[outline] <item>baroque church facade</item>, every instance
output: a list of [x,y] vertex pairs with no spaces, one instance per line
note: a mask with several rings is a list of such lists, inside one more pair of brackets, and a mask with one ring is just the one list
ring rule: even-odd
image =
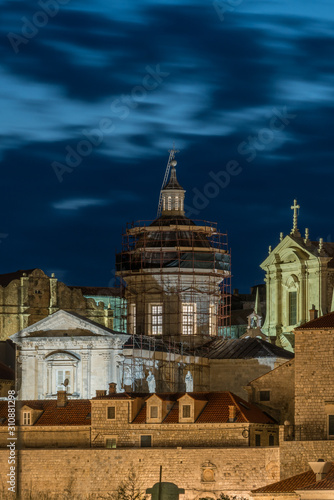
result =
[[293,350],[294,346],[294,337],[293,330],[310,319],[326,314],[334,310],[334,242],[326,242],[321,238],[317,241],[312,241],[309,236],[309,230],[305,228],[305,234],[303,238],[298,228],[298,217],[297,212],[300,207],[294,199],[293,212],[293,227],[290,233],[285,238],[281,232],[279,244],[274,248],[269,247],[269,256],[261,263],[261,268],[265,271],[266,291],[266,300],[267,308],[265,321],[262,330],[270,339],[286,349]]

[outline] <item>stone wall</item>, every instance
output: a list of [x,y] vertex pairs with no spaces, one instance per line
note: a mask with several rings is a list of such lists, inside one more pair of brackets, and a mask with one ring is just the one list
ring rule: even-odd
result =
[[[159,479],[159,469],[162,464],[162,481],[175,483],[186,490],[184,499],[190,500],[208,496],[218,498],[221,493],[246,495],[251,490],[279,480],[279,448],[217,449],[179,449],[99,450],[24,450],[19,452],[20,471],[19,478],[20,490],[31,489],[35,492],[42,491],[61,493],[70,488],[74,498],[77,493],[84,500],[91,493],[106,495],[116,489],[120,481],[127,477],[130,470],[136,471],[144,489],[152,487]],[[5,484],[8,467],[8,450],[0,450],[1,481]],[[203,473],[207,469],[213,470],[215,480],[206,482]]]
[[313,461],[318,461],[320,458],[326,461],[333,461],[334,455],[334,441],[327,440],[321,441],[284,441],[280,439],[281,480],[303,472],[310,470],[308,462]]
[[[264,411],[266,411],[275,418],[282,424],[287,420],[292,424],[294,423],[295,380],[294,360],[291,360],[276,368],[270,372],[252,381],[249,385],[247,389],[249,393],[249,401],[255,404]],[[260,391],[270,391],[269,401],[261,401],[260,396]]]
[[[327,438],[327,416],[329,412],[333,415],[334,407],[334,385],[333,381],[334,375],[334,334],[333,330],[310,330],[300,331],[296,330],[295,337],[296,341],[295,348],[295,416],[296,434],[299,440],[316,439],[323,439]],[[327,406],[332,401],[332,407]]]
[[[91,438],[90,426],[35,426],[29,427],[25,426],[24,428],[16,427],[19,432],[18,439],[20,444],[20,448],[44,448],[48,447],[65,448],[90,447],[90,436]],[[0,427],[0,448],[5,448],[8,443],[8,431],[7,427]]]
[[246,390],[243,387],[256,378],[267,373],[275,367],[276,363],[283,364],[287,359],[280,359],[269,357],[268,358],[240,359],[210,359],[210,390],[214,391],[218,390],[223,391],[227,390],[247,400],[248,395]]
[[42,270],[36,269],[27,276],[23,276],[19,279],[15,279],[6,286],[0,286],[0,339],[6,339],[26,327],[35,323],[60,309],[75,312],[109,328],[113,328],[113,311],[104,308],[103,304],[97,306],[93,299],[87,299],[83,297],[81,290],[77,289],[71,289],[54,277],[48,277]]

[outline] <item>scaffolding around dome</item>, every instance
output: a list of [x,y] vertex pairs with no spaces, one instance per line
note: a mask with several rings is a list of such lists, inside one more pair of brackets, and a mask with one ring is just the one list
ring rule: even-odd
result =
[[195,347],[215,336],[229,337],[231,312],[231,263],[227,235],[218,231],[217,224],[205,221],[192,221],[183,215],[174,213],[170,215],[163,215],[153,221],[140,221],[128,224],[122,238],[122,251],[116,255],[116,275],[120,278],[125,298],[126,310],[120,315],[124,321],[122,330],[134,335],[149,336],[182,343],[189,347]]

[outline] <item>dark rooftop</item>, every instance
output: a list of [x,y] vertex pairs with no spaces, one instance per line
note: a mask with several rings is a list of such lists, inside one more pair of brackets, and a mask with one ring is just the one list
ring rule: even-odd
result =
[[197,352],[202,356],[211,359],[246,359],[268,357],[278,357],[288,359],[292,359],[294,354],[273,344],[269,343],[262,339],[256,338],[230,339],[223,339],[217,338],[203,345]]

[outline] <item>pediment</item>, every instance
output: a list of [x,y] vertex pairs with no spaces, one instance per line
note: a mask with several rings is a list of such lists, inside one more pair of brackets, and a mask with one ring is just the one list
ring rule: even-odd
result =
[[265,260],[261,263],[260,267],[264,269],[268,266],[273,265],[277,263],[299,262],[301,261],[317,259],[317,257],[314,253],[314,246],[307,246],[304,242],[302,238],[295,238],[287,235],[271,252]]
[[77,336],[80,331],[92,332],[91,333],[94,338],[96,335],[111,338],[119,338],[124,344],[130,335],[120,334],[100,325],[97,323],[75,313],[68,312],[63,310],[60,310],[55,313],[31,325],[10,337],[13,342],[18,342],[21,338],[33,337],[35,332],[38,337],[58,336],[56,332],[66,331],[70,337],[73,332],[73,336]]

